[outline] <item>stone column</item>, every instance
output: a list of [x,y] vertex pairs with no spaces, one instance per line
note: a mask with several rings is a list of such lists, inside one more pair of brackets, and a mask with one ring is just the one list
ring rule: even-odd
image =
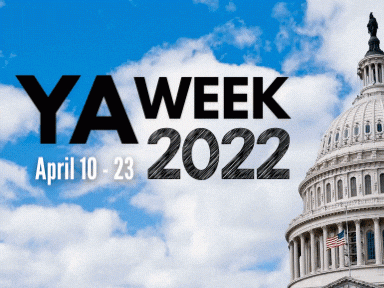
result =
[[305,258],[305,239],[303,234],[300,235],[301,245],[301,255],[300,260],[301,258],[300,265],[300,277],[303,277],[305,274],[305,267],[306,263]]
[[293,242],[292,240],[289,244],[290,261],[290,281],[293,281],[294,279],[294,247]]
[[357,259],[357,266],[361,266],[362,264],[362,251],[361,238],[360,221],[359,219],[354,221],[355,222],[356,232],[356,241]]
[[[339,268],[343,268],[345,267],[344,250],[344,245],[338,247],[339,249]],[[338,223],[338,229],[339,233],[343,231],[343,227],[342,223]],[[346,236],[348,235],[344,235],[346,240]],[[347,231],[343,232],[346,233],[346,232]]]
[[372,75],[373,73],[372,72],[372,68],[370,63],[368,67],[369,75],[369,84],[371,84],[373,79]]
[[376,83],[379,83],[378,78],[378,65],[379,64],[375,63],[375,71]]
[[382,63],[381,65],[381,83],[383,83],[384,81],[384,68]]
[[333,248],[331,250],[331,262],[332,260],[331,266],[332,270],[335,270],[336,268],[336,250],[337,249]]
[[315,264],[316,266],[315,251],[316,247],[315,246],[315,241],[314,230],[311,230],[310,233],[310,242],[311,260],[311,274],[314,274],[316,269]]
[[322,227],[323,231],[323,246],[324,258],[323,256],[324,262],[324,271],[328,271],[329,269],[329,265],[328,252],[326,246],[326,240],[328,237],[328,233],[327,226],[324,226]]
[[299,278],[299,264],[298,247],[298,243],[297,239],[295,239],[293,240],[294,248],[294,277],[295,279]]
[[317,255],[317,257],[320,257],[320,271],[324,271],[324,246],[323,237],[321,236],[319,237],[320,247],[320,255]]
[[374,227],[375,247],[375,252],[376,264],[382,264],[381,247],[380,235],[380,231],[379,218],[375,218],[373,219],[374,223]]

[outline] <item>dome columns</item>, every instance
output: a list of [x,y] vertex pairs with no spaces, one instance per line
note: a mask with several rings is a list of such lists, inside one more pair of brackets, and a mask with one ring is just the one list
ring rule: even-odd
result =
[[366,88],[373,85],[378,84],[382,84],[383,82],[384,68],[383,63],[384,65],[384,55],[375,55],[371,56],[368,56],[361,60],[359,63],[358,73],[357,73],[359,77],[362,81],[362,85]]
[[[340,246],[339,245],[338,251],[339,249],[339,263],[340,261],[339,266],[340,268],[344,268],[345,267],[344,250],[344,245]],[[342,223],[339,223],[337,224],[338,228],[338,233],[341,233],[343,231],[343,227]],[[346,231],[344,232],[345,234],[345,240],[346,238]]]
[[361,234],[360,219],[354,221],[356,230],[356,241],[357,259],[357,266],[361,266],[362,264],[362,251]]
[[381,241],[380,237],[381,235],[380,231],[379,218],[377,217],[373,219],[374,224],[374,228],[375,246],[375,252],[376,264],[382,264],[381,245],[380,246]]
[[298,245],[298,240],[296,239],[293,240],[294,252],[294,277],[295,279],[299,278],[299,262]]
[[[303,227],[298,231],[292,230],[289,243],[290,261],[290,270],[291,282],[295,282],[310,277],[320,274],[337,272],[347,270],[350,264],[352,269],[364,269],[372,265],[383,265],[383,240],[384,226],[380,221],[380,216],[375,216],[362,219],[356,219],[357,215],[348,221],[349,235],[347,235],[346,226],[345,222],[335,222],[316,227],[310,226],[308,230]],[[345,232],[345,238],[349,243],[350,255],[347,254],[348,249],[346,245],[342,245],[331,249],[326,249],[326,239],[335,236],[344,230]]]
[[311,230],[310,233],[310,240],[311,262],[311,274],[315,274],[316,267],[315,251],[315,237],[314,230]]
[[324,255],[323,253],[324,261],[324,271],[328,271],[329,269],[329,257],[328,252],[326,248],[326,240],[328,237],[328,231],[327,226],[324,226],[322,227],[323,231],[323,239]]
[[301,254],[300,259],[300,277],[304,276],[306,274],[305,267],[305,239],[303,234],[301,234],[300,237]]

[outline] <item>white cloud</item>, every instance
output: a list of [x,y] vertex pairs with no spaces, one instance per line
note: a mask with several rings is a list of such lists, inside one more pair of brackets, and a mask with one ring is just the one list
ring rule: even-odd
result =
[[288,10],[286,2],[279,2],[273,7],[272,16],[273,17],[278,20],[280,24],[279,31],[275,38],[274,42],[276,46],[279,53],[283,51],[286,47],[290,46],[293,42],[293,36],[296,29],[296,24],[293,17],[292,13]]
[[[368,48],[369,35],[366,26],[369,19],[369,13],[372,12],[376,16],[380,28],[380,23],[384,23],[384,19],[380,16],[384,14],[384,8],[378,4],[375,0],[346,2],[341,0],[335,1],[327,0],[323,1],[317,0],[308,0],[304,23],[302,27],[298,27],[296,32],[301,35],[306,44],[302,45],[303,48],[295,51],[287,61],[298,63],[295,67],[299,67],[309,61],[316,65],[321,67],[331,69],[342,75],[356,90],[354,93],[358,92],[358,83],[356,73],[357,64],[364,56]],[[313,44],[316,41],[314,37],[320,38],[321,44],[314,48]],[[378,29],[378,37],[384,39],[384,30]],[[296,65],[291,64],[287,66],[292,67]],[[308,49],[308,45],[313,47]]]
[[211,11],[214,11],[218,9],[219,5],[219,0],[193,0],[193,3],[196,4],[200,3],[203,4],[207,5]]
[[203,37],[208,45],[215,47],[223,44],[224,43],[235,46],[240,49],[248,47],[254,47],[256,48],[260,40],[260,36],[262,32],[260,28],[255,26],[251,27],[247,27],[243,21],[239,19],[235,19],[215,28],[214,31],[205,37]]
[[[0,107],[2,107],[0,115],[0,122],[2,126],[0,130],[0,145],[10,141],[15,142],[19,137],[23,137],[32,132],[38,133],[40,126],[40,113],[30,98],[23,89],[8,85],[0,84]],[[66,133],[69,129],[73,130],[77,120],[74,118],[73,113],[65,111],[67,106],[67,101],[62,104],[62,106],[57,113],[57,133]]]
[[39,122],[39,112],[24,90],[16,88],[12,86],[0,84],[0,107],[2,107],[0,115],[0,123],[2,123],[2,127],[0,130],[0,142],[15,141],[19,136],[24,136],[31,132],[38,132]]
[[225,7],[226,11],[231,12],[235,12],[236,10],[237,9],[235,4],[233,3],[235,2],[230,1]]
[[0,8],[4,7],[5,5],[5,1],[4,0],[0,0]]
[[44,192],[41,189],[31,186],[29,177],[27,171],[25,167],[21,167],[12,162],[0,159],[0,203],[17,200],[21,198],[26,191],[29,194],[24,196],[39,197],[44,196]]

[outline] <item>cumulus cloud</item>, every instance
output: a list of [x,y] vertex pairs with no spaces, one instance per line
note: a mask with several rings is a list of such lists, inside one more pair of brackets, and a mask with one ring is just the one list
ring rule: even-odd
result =
[[[3,287],[115,287],[204,287],[279,287],[286,277],[288,258],[284,259],[279,271],[269,273],[261,271],[250,271],[246,269],[238,272],[238,267],[227,266],[232,262],[231,258],[222,260],[221,266],[216,267],[212,261],[207,262],[199,252],[192,257],[184,258],[189,251],[172,250],[174,243],[168,243],[149,231],[142,231],[133,236],[125,234],[126,224],[121,220],[116,212],[106,209],[98,209],[92,212],[84,211],[80,206],[63,204],[56,207],[42,207],[34,205],[27,205],[14,209],[0,207],[0,262],[1,266],[0,283]],[[239,246],[238,251],[244,255],[242,261],[246,263],[248,258]],[[200,241],[196,238],[193,242]],[[226,245],[232,246],[232,242]]]
[[[302,49],[295,51],[287,61],[298,63],[297,67],[308,61],[313,61],[316,65],[328,68],[333,70],[340,74],[353,86],[357,85],[356,76],[356,69],[358,61],[362,59],[368,49],[368,44],[369,36],[366,25],[369,19],[369,13],[372,12],[376,15],[379,23],[384,21],[380,19],[380,15],[384,15],[384,8],[378,4],[375,0],[346,2],[341,0],[337,1],[330,1],[308,0],[307,5],[304,22],[302,26],[297,28],[297,32],[306,42]],[[310,42],[315,43],[316,39],[320,39],[320,45],[312,46],[309,50]],[[378,29],[378,38],[384,38],[383,30]],[[349,57],[344,57],[346,53]],[[304,57],[304,61],[299,58]]]
[[15,141],[18,137],[26,135],[31,132],[37,132],[39,124],[39,113],[34,104],[22,89],[16,88],[12,86],[0,84],[0,107],[2,107],[0,115],[0,123],[2,123],[2,127],[0,130],[0,143],[2,142]]
[[[30,133],[36,133],[39,131],[40,123],[40,113],[30,98],[24,90],[10,85],[5,85],[0,83],[0,105],[1,109],[0,118],[0,122],[2,126],[0,130],[0,144],[3,144],[7,142],[15,142],[19,137],[24,137]],[[65,133],[74,128],[76,123],[76,120],[73,113],[66,111],[67,105],[67,101],[62,104],[62,106],[57,113],[57,133]]]
[[22,197],[40,197],[44,196],[44,192],[41,189],[31,186],[29,176],[25,167],[21,167],[13,162],[0,159],[0,203],[3,203],[11,201],[18,200]]

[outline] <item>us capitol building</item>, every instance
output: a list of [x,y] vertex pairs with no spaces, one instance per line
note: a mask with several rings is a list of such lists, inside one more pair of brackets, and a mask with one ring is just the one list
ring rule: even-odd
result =
[[[365,56],[358,64],[357,74],[361,80],[363,88],[354,101],[352,107],[334,120],[322,139],[319,153],[315,163],[299,186],[299,192],[304,204],[303,213],[291,222],[285,235],[289,244],[291,280],[287,288],[307,287],[340,288],[384,287],[384,242],[384,89],[384,52],[379,49],[380,42],[376,35],[378,25],[371,12],[368,28],[370,34],[369,49]],[[348,244],[327,250],[326,239],[336,235],[344,230]]]

